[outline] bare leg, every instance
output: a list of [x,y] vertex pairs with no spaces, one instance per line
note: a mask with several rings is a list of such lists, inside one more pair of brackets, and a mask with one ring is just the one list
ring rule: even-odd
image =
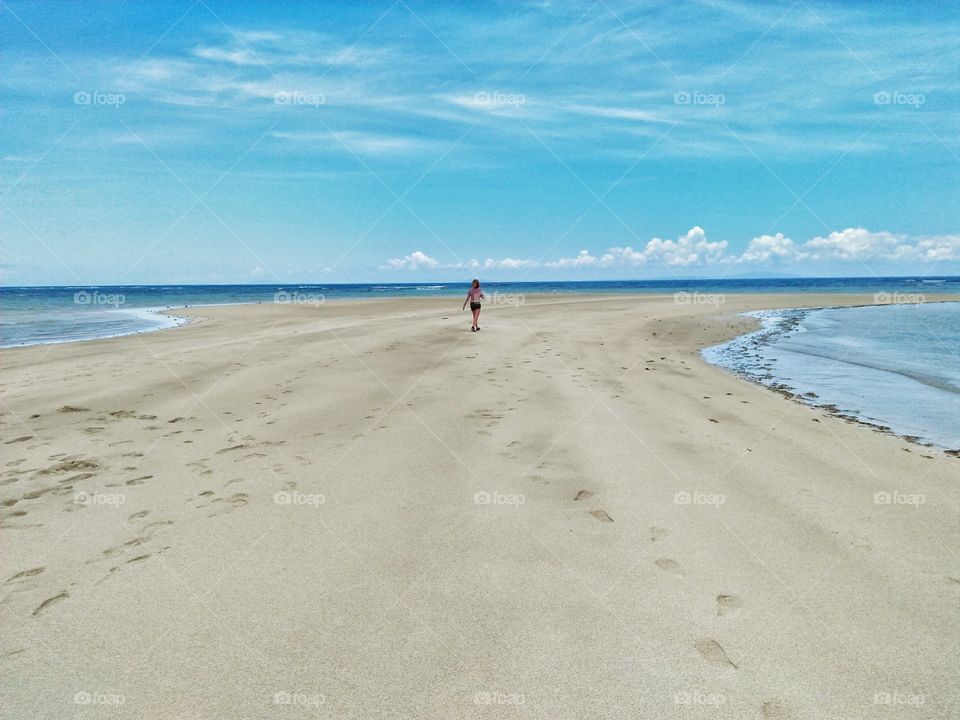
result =
[[480,309],[476,309],[478,310],[473,310],[473,326],[475,329],[479,329],[478,326],[478,320],[480,312]]

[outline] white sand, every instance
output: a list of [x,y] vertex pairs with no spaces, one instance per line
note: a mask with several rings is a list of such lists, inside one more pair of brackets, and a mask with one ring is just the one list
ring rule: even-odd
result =
[[[811,409],[703,363],[696,350],[752,327],[737,310],[868,301],[852,297],[729,296],[719,308],[634,296],[528,298],[525,306],[484,309],[481,334],[471,334],[459,298],[296,306],[195,308],[190,326],[127,338],[4,350],[0,532],[0,701],[8,718],[485,718],[945,718],[958,711],[959,460]],[[921,505],[877,505],[873,496],[882,490],[923,497]],[[494,503],[477,504],[476,493],[494,493]]]

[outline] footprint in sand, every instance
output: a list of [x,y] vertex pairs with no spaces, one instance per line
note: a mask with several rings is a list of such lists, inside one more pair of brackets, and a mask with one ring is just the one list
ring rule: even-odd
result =
[[41,573],[45,570],[45,567],[37,567],[19,572],[9,578],[4,584],[9,584],[14,582],[21,581],[27,578],[35,576]]
[[222,498],[218,498],[212,501],[211,506],[215,503],[226,503],[226,506],[207,516],[211,518],[227,513],[231,512],[247,505],[249,501],[249,496],[244,493],[236,493],[225,500]]
[[707,660],[713,664],[737,669],[737,667],[729,658],[721,645],[714,640],[709,638],[697,640],[694,644],[698,652]]
[[650,537],[652,542],[656,542],[666,536],[669,532],[667,529],[656,526],[650,527]]
[[32,615],[36,616],[44,612],[52,606],[66,599],[70,595],[65,591],[64,591],[56,595],[45,600],[33,611]]
[[672,559],[668,558],[660,558],[655,561],[655,565],[662,570],[676,576],[681,577],[685,575],[685,573],[679,563]]
[[145,517],[149,514],[150,510],[144,510],[132,514],[128,517],[128,521],[131,521],[141,519]]
[[608,513],[604,510],[593,510],[588,513],[598,520],[602,522],[613,522],[613,520]]
[[139,539],[142,541],[147,541],[152,540],[154,534],[158,529],[170,526],[174,524],[174,521],[170,520],[159,520],[147,524],[139,531]]
[[723,616],[742,607],[742,600],[736,596],[724,594],[720,594],[716,596],[717,604],[717,612],[718,616]]
[[594,494],[588,490],[581,490],[577,492],[577,493],[574,499],[576,501],[584,500],[589,498]]
[[764,718],[770,720],[787,720],[789,717],[785,706],[780,700],[770,700],[762,704],[762,713]]

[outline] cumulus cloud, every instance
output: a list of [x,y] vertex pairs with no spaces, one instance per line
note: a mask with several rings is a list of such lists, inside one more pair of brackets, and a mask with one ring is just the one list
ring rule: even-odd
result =
[[675,240],[662,240],[656,237],[649,241],[643,253],[647,261],[659,261],[669,265],[684,266],[699,264],[712,264],[721,260],[728,245],[727,241],[712,242],[707,241],[705,231],[699,226],[695,226],[683,236]]
[[518,269],[538,266],[536,262],[532,260],[518,259],[508,257],[499,260],[488,258],[482,262],[476,259],[472,259],[463,265],[470,269],[493,269],[497,268],[504,269]]
[[675,240],[651,239],[642,250],[636,250],[629,246],[611,248],[599,257],[592,255],[587,250],[583,250],[575,257],[564,258],[545,264],[549,267],[564,268],[597,267],[603,268],[627,266],[635,266],[650,262],[658,262],[673,266],[685,266],[701,264],[713,264],[723,260],[725,251],[728,245],[727,241],[707,241],[705,231],[698,226],[694,226],[684,235]]
[[533,260],[506,257],[499,259],[489,257],[484,260],[480,260],[475,258],[465,262],[459,262],[452,264],[443,264],[433,258],[418,250],[402,258],[389,259],[383,269],[392,269],[413,271],[426,269],[485,270],[498,269],[515,270],[536,267],[540,264]]
[[899,247],[904,246],[905,236],[898,236],[888,232],[872,232],[863,228],[849,228],[833,232],[826,237],[815,237],[803,245],[812,260],[829,259],[847,261],[854,260],[897,259]]
[[799,250],[793,240],[780,233],[775,235],[764,235],[753,238],[746,249],[737,260],[741,262],[750,262],[793,261],[805,258],[805,254]]
[[863,228],[848,228],[799,243],[781,233],[753,237],[741,254],[727,254],[728,241],[710,241],[701,227],[695,226],[677,239],[652,238],[640,251],[630,247],[612,247],[597,255],[584,248],[575,255],[545,262],[507,257],[499,260],[491,258],[444,266],[418,251],[401,259],[388,260],[388,268],[416,270],[425,268],[487,270],[497,269],[516,270],[538,267],[573,270],[623,268],[661,264],[673,267],[699,267],[724,264],[778,265],[782,267],[792,264],[809,267],[813,263],[851,263],[862,262],[889,263],[934,263],[944,261],[960,261],[960,235],[947,235],[912,237],[881,231],[876,232]]
[[915,259],[927,262],[934,262],[952,260],[960,260],[960,235],[945,235],[920,238],[912,249],[912,253]]
[[417,250],[402,258],[389,259],[386,266],[391,269],[406,270],[416,270],[428,268],[436,268],[440,266],[439,261],[427,255],[421,251]]
[[557,268],[570,268],[589,267],[596,266],[599,261],[597,257],[592,255],[586,250],[581,250],[579,254],[575,257],[569,258],[561,258],[555,261],[546,263],[546,267]]

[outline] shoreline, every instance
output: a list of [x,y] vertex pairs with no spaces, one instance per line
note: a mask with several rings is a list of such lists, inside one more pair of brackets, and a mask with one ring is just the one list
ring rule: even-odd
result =
[[[859,304],[752,310],[744,312],[742,316],[755,320],[759,327],[717,345],[701,348],[701,354],[705,362],[723,369],[736,377],[769,390],[797,403],[825,411],[831,416],[852,423],[861,425],[879,433],[899,438],[919,447],[935,450],[952,457],[960,458],[960,447],[951,447],[908,432],[893,429],[896,421],[858,415],[856,411],[838,407],[835,402],[826,402],[815,389],[804,391],[787,381],[780,380],[768,369],[764,375],[758,368],[738,367],[737,355],[744,357],[754,346],[771,347],[772,340],[790,334],[810,314],[826,310],[888,307],[894,303],[867,303]],[[929,305],[959,303],[960,299],[952,298],[940,300],[926,300],[922,303],[900,303],[904,305]],[[768,318],[773,318],[773,324],[767,325]]]
[[[244,302],[200,303],[171,306],[145,306],[118,310],[133,313],[143,312],[154,315],[161,315],[182,322],[164,327],[151,328],[109,335],[26,343],[0,347],[0,351],[46,345],[88,342],[175,329],[188,325],[192,318],[176,311],[203,308],[257,306],[261,305],[296,306],[311,305],[317,307],[331,303],[379,303],[426,299],[437,300],[460,297],[452,295],[391,296],[372,298],[358,298],[350,297],[326,299],[319,303],[279,303],[263,300]],[[595,298],[599,300],[616,298],[631,299],[673,299],[678,295],[694,295],[682,291],[671,293],[572,292],[558,291],[554,293],[540,293],[530,295],[541,304],[548,299],[564,302],[572,298],[584,299]],[[799,305],[795,308],[764,308],[749,312],[796,310],[808,311],[849,307],[866,307],[913,303],[887,303],[865,302],[857,304],[841,304],[809,306]],[[790,295],[802,297],[803,293],[788,292],[776,293],[750,292],[721,293],[729,297],[750,298],[760,295],[767,295],[773,297]],[[925,299],[921,304],[960,302],[960,295],[944,294],[947,299]],[[852,291],[851,293],[810,293],[818,295],[834,295],[839,298],[861,295]],[[488,310],[497,305],[490,303],[483,307]]]

